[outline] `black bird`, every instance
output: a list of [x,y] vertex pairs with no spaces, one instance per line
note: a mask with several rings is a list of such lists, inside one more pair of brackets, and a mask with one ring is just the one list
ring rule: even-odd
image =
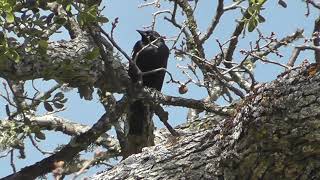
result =
[[[155,69],[162,68],[166,68],[169,54],[169,49],[166,45],[163,39],[157,32],[149,30],[150,31],[143,31],[137,30],[141,36],[141,40],[137,41],[133,49],[133,53],[132,60],[136,59],[136,63],[139,68],[142,72],[147,72]],[[144,127],[148,113],[147,114],[148,109],[141,100],[137,100],[130,105],[129,122],[129,135],[142,135]],[[165,71],[160,71],[145,75],[142,78],[143,82],[143,86],[158,89],[156,90],[161,91],[165,75]],[[138,81],[137,74],[132,66],[129,66],[129,75],[134,83]],[[142,50],[140,49],[145,48]]]

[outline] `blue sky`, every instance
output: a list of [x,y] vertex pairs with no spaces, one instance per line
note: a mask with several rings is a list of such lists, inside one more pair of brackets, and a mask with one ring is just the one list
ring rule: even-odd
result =
[[[172,4],[165,4],[159,9],[151,7],[138,8],[138,4],[146,2],[142,0],[138,1],[110,0],[104,2],[105,8],[103,12],[112,22],[114,18],[119,17],[119,23],[114,33],[114,37],[119,45],[130,55],[133,45],[140,37],[136,30],[151,24],[152,18],[150,14],[156,11],[170,8]],[[266,4],[266,9],[261,14],[266,18],[266,22],[260,25],[259,28],[263,33],[268,34],[275,32],[277,37],[281,38],[294,32],[298,28],[305,28],[305,35],[311,35],[313,28],[313,22],[316,16],[319,16],[319,12],[312,8],[311,16],[307,17],[304,15],[306,11],[305,4],[300,1],[288,1],[288,8],[284,9],[277,4],[277,1],[269,0]],[[82,124],[92,125],[103,113],[103,108],[99,103],[97,96],[91,101],[80,100],[76,90],[66,93],[69,99],[67,103],[67,110],[58,114],[58,115]],[[236,24],[235,19],[241,14],[237,11],[229,11],[221,18],[220,23],[212,36],[205,45],[207,57],[208,59],[220,51],[214,39],[218,39],[223,42],[229,39],[233,31]],[[196,12],[196,16],[200,30],[204,31],[214,15],[216,7],[216,1],[208,0],[200,0],[198,8]],[[255,72],[256,79],[260,82],[265,82],[273,80],[283,69],[271,64],[266,64],[258,63]],[[203,88],[199,88],[194,85],[190,85],[188,93],[180,96],[177,85],[169,84],[164,84],[163,93],[169,95],[186,97],[198,99],[206,97],[206,92]],[[51,150],[58,144],[64,144],[68,142],[70,138],[59,133],[48,133],[46,142],[39,144],[44,150]],[[29,142],[26,148],[27,160],[15,159],[18,169],[38,161],[43,158]],[[173,125],[177,125],[185,122],[187,108],[166,107],[170,115],[169,122]],[[163,16],[159,16],[156,29],[160,34],[168,37],[172,37],[176,35],[178,31],[170,24],[163,20]],[[168,70],[174,74],[175,78],[182,81],[186,79],[176,67],[177,64],[183,65],[186,62],[176,60],[171,53],[169,61]],[[4,158],[0,160],[0,177],[7,175],[12,173],[8,158]],[[248,33],[244,39],[240,39],[239,48],[248,49],[249,41],[257,39],[257,32]],[[35,80],[36,87],[44,91],[53,85],[55,81],[49,81]],[[273,60],[286,63],[292,51],[292,46],[280,52],[285,56],[281,59],[273,56]],[[300,61],[306,58],[313,62],[313,53],[303,52],[299,58]],[[0,119],[5,117],[4,105],[6,103],[0,98]],[[66,33],[53,35],[52,40],[66,39]],[[34,94],[29,81],[26,86],[29,95]],[[157,127],[163,127],[160,121],[155,118],[155,123]],[[104,26],[108,33],[110,29],[110,23]],[[242,56],[236,51],[235,57],[241,59]],[[226,5],[233,1],[230,0],[225,2]],[[3,88],[0,88],[0,92],[3,92]],[[172,44],[168,43],[169,47]]]

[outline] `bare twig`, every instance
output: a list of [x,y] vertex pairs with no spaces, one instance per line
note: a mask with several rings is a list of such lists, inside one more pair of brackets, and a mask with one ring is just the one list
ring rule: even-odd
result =
[[10,152],[10,164],[12,168],[14,174],[15,172],[16,174],[16,168],[14,162],[14,152],[13,148]]
[[163,123],[169,131],[173,136],[179,136],[179,133],[176,131],[175,130],[168,122],[168,112],[166,112],[160,105],[156,105],[154,106],[155,112],[155,113]]
[[[303,37],[303,34],[304,30],[302,29],[298,29],[291,35],[289,35],[285,37],[278,41],[273,41],[269,43],[267,43],[264,47],[260,47],[260,49],[264,48],[265,46],[267,49],[267,50],[259,52],[256,52],[255,54],[260,57],[266,56],[271,53],[283,46],[285,46]],[[253,57],[251,60],[253,63],[260,58]]]
[[320,3],[315,1],[316,0],[306,0],[306,3],[309,4],[313,5],[314,7],[320,9]]
[[273,64],[283,67],[287,69],[290,69],[290,66],[286,65],[283,64],[278,62],[269,60],[265,58],[258,56],[253,53],[248,52],[246,52],[250,54],[250,56],[254,57],[264,62]]
[[114,31],[117,26],[118,22],[119,24],[119,19],[117,16],[112,23],[112,26],[110,34],[111,34],[111,39],[115,39],[113,37]]
[[244,9],[246,8],[239,6],[243,1],[244,3],[244,0],[239,0],[241,1],[237,1],[230,5],[223,8],[225,9],[222,9],[226,12],[227,11],[239,8]]
[[182,34],[185,29],[185,25],[186,27],[185,23],[180,30],[179,34],[178,35],[172,44],[171,49],[170,47],[170,51],[175,48],[175,46]]
[[207,31],[200,39],[200,43],[202,43],[203,44],[211,35],[219,22],[219,21],[221,17],[224,12],[224,7],[223,9],[224,4],[224,0],[219,0],[218,3],[217,10],[216,8],[216,13],[209,27],[208,27]]
[[[320,53],[320,46],[306,45],[302,45],[300,46],[296,46],[288,63],[286,67],[294,67],[293,66],[301,50],[302,51],[307,50],[311,50],[315,51],[315,54]],[[316,62],[319,63],[319,59],[316,59]],[[289,69],[291,68],[287,68]]]
[[2,155],[0,155],[0,159],[1,158],[8,156],[8,154],[11,152],[9,151],[8,151]]
[[[314,46],[318,46],[319,48],[320,44],[320,17],[318,17],[315,22],[313,34],[314,38],[313,36],[313,42]],[[318,64],[320,64],[320,51],[315,51],[315,59]]]
[[123,54],[126,59],[130,62],[132,62],[132,60],[124,50],[119,46],[118,45],[114,40],[114,39],[110,37],[108,33],[106,33],[99,25],[98,27],[100,32],[102,32],[108,39],[112,44],[115,48],[116,47],[119,52],[121,52],[121,54]]
[[191,37],[190,36],[190,35],[184,27],[186,27],[181,25],[177,22],[176,18],[177,8],[178,6],[176,1],[175,0],[173,10],[171,16],[171,18],[165,17],[163,18],[166,20],[173,24],[173,25],[182,31],[186,37],[187,38]]
[[45,151],[41,149],[33,139],[31,135],[28,135],[29,138],[34,147],[41,153],[44,155],[51,154],[55,154],[53,152]]
[[160,0],[155,0],[155,1],[147,3],[142,4],[138,6],[138,8],[142,8],[148,6],[154,6],[158,8],[160,8]]
[[153,89],[148,88],[144,88],[143,91],[142,98],[147,101],[149,101],[152,103],[159,103],[164,105],[177,106],[190,108],[195,109],[203,110],[208,112],[212,112],[220,115],[227,116],[231,116],[235,112],[231,109],[225,108],[224,107],[220,107],[211,102],[207,102],[200,100],[191,99],[179,97],[169,96],[165,95],[160,92]]
[[144,28],[150,28],[150,26],[153,31],[155,28],[156,20],[157,16],[159,16],[161,14],[167,13],[171,14],[171,11],[169,10],[160,10],[162,11],[158,11],[152,14],[152,21],[151,25],[147,26],[144,26]]

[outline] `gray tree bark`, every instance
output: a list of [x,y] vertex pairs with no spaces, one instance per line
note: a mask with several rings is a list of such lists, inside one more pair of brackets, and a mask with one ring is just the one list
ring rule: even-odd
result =
[[209,112],[205,118],[183,125],[176,129],[184,135],[178,138],[174,138],[165,130],[156,131],[156,137],[163,137],[152,147],[144,148],[142,153],[130,156],[110,170],[102,172],[91,178],[96,180],[107,179],[220,179],[320,179],[320,73],[313,74],[310,69],[299,69],[282,75],[276,80],[267,84],[261,84],[242,101],[234,106],[237,111],[233,117],[215,115]]

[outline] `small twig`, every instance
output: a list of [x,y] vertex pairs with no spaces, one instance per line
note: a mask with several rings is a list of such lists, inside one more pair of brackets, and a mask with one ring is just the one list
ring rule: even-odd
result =
[[161,10],[163,11],[158,11],[152,14],[152,21],[151,25],[142,27],[145,28],[150,28],[150,26],[153,31],[155,29],[156,19],[158,15],[162,14],[167,13],[171,14],[171,11],[169,10]]
[[310,12],[310,8],[308,0],[306,0],[306,5],[307,13],[306,11],[305,16],[309,16]]
[[[315,46],[319,47],[320,45],[320,17],[318,17],[315,21],[315,23],[313,33],[313,42],[314,46]],[[320,64],[320,51],[315,51],[315,59],[318,64]]]
[[253,53],[249,53],[250,55],[251,56],[256,58],[264,62],[273,64],[278,65],[287,69],[291,69],[291,67],[287,65],[282,64],[278,62],[269,60],[256,55]]
[[166,20],[182,31],[183,31],[184,34],[187,39],[191,36],[190,35],[186,29],[185,30],[185,26],[183,26],[177,23],[176,18],[177,9],[178,5],[176,1],[174,1],[174,5],[173,10],[171,16],[171,18],[165,17],[163,18]]
[[112,168],[113,166],[107,163],[100,163],[103,161],[108,160],[112,157],[115,157],[116,155],[117,154],[111,151],[102,152],[96,151],[94,155],[94,158],[87,160],[85,160],[82,166],[79,171],[75,173],[74,177],[72,179],[74,180],[82,174],[86,172],[86,170],[97,163],[106,165]]
[[160,0],[155,0],[155,1],[147,3],[142,4],[138,6],[138,8],[142,8],[148,6],[152,6],[153,5],[158,8],[160,8]]
[[32,81],[32,86],[33,88],[36,92],[33,97],[34,97],[34,98],[40,94],[40,91],[35,87],[34,83],[34,79],[32,79],[31,83]]
[[1,97],[7,101],[10,105],[16,108],[18,107],[13,103],[13,101],[12,103],[10,99],[5,96],[1,94],[0,93],[0,97]]
[[168,123],[168,112],[167,112],[158,104],[154,106],[155,112],[155,113],[163,123],[169,131],[173,136],[180,136],[178,132]]
[[244,0],[240,0],[240,1],[235,2],[232,4],[228,6],[224,7],[224,9],[223,9],[225,12],[231,10],[239,8],[244,9],[246,8],[239,6],[239,3],[240,5],[243,1],[244,3]]
[[44,155],[51,154],[55,154],[52,152],[50,152],[42,150],[41,149],[33,139],[31,135],[28,135],[29,138],[34,147],[41,153]]
[[249,56],[249,54],[247,54],[241,62],[241,63],[235,66],[234,66],[231,68],[223,72],[222,71],[222,75],[224,75],[230,72],[231,71],[232,71],[237,68],[243,67],[243,63],[246,61]]
[[85,162],[81,169],[77,172],[75,174],[72,179],[73,180],[77,179],[77,176],[78,178],[81,174],[85,173],[85,170],[89,168],[95,161],[95,159],[93,159],[89,160],[85,161]]
[[224,4],[224,0],[219,0],[218,3],[217,10],[216,8],[216,13],[210,25],[207,30],[207,31],[200,39],[200,43],[202,43],[203,44],[212,34],[219,22],[222,15],[223,15],[224,11],[224,6],[223,8]]
[[110,37],[108,33],[106,33],[99,25],[98,27],[101,33],[104,34],[112,44],[113,46],[117,48],[118,51],[122,53],[129,62],[132,62],[131,58],[130,58],[124,50],[119,46],[118,45],[114,40],[114,39]]
[[230,116],[234,113],[234,109],[229,109],[226,107],[221,107],[211,102],[206,102],[201,100],[197,100],[179,97],[169,96],[165,95],[158,91],[150,88],[144,88],[143,91],[142,97],[147,100],[152,102],[153,103],[159,103],[164,105],[177,106],[185,107],[195,109],[204,110],[202,111],[212,112],[221,115],[226,116]]
[[314,0],[306,0],[307,4],[310,4],[314,6],[315,8],[320,9],[320,3],[316,3]]
[[12,168],[14,174],[15,172],[16,174],[16,168],[14,162],[14,152],[13,148],[10,152],[10,164]]
[[114,31],[115,27],[116,29],[118,22],[119,24],[119,17],[116,17],[112,23],[112,26],[110,34],[111,34],[111,38],[114,39],[113,37]]
[[6,154],[0,155],[0,159],[1,158],[8,156],[8,155],[10,152],[9,150],[8,152],[4,153]]
[[154,73],[163,71],[167,72],[166,69],[167,68],[158,68],[156,69],[144,72],[142,72],[142,76],[149,75]]
[[157,46],[153,44],[158,41],[161,37],[159,37],[157,38],[143,47],[134,55],[134,59],[133,60],[134,64],[136,64],[137,59],[140,53],[144,50],[150,46]]
[[181,36],[184,30],[186,25],[184,24],[180,30],[179,34],[178,35],[174,41],[170,49],[170,51],[175,48],[176,43],[177,43]]

